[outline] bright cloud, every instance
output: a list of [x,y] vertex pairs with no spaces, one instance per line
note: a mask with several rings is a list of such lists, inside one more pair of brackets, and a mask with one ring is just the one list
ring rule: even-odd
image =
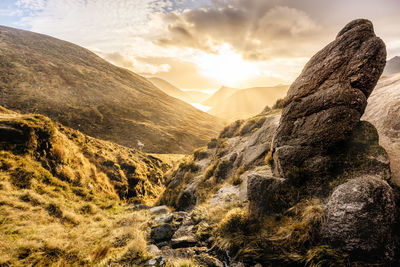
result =
[[389,56],[399,55],[400,51],[400,31],[397,26],[400,22],[398,11],[400,7],[400,0],[343,0],[331,1],[309,0],[294,1],[289,0],[115,0],[4,0],[0,2],[0,19],[4,16],[3,23],[10,26],[21,27],[72,42],[90,49],[113,63],[144,75],[161,77],[183,88],[214,89],[222,84],[234,87],[266,86],[278,83],[289,83],[294,80],[307,60],[311,56],[335,37],[335,33],[349,21],[356,18],[363,17],[373,20],[378,35],[382,37],[387,44]]

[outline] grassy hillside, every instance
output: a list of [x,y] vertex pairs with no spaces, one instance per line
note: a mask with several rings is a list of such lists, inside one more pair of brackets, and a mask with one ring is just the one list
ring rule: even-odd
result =
[[234,93],[226,99],[220,101],[219,104],[214,106],[208,113],[218,117],[233,121],[234,120],[247,118],[255,115],[259,113],[267,106],[271,107],[278,99],[283,98],[286,94],[289,86],[285,85],[278,85],[280,86],[268,87],[258,87],[246,89],[239,90]]
[[178,88],[165,80],[155,77],[149,78],[149,80],[157,87],[167,94],[171,96],[179,99],[186,102],[191,103],[199,103],[203,101],[209,97],[209,95],[205,93],[194,91],[184,91]]
[[167,167],[158,159],[119,145],[89,137],[75,130],[69,129],[53,122],[45,116],[31,114],[22,115],[0,107],[0,266],[42,265],[69,266],[113,263],[117,266],[132,263],[138,263],[147,258],[145,223],[149,216],[147,211],[133,211],[133,204],[125,204],[120,200],[128,200],[128,203],[138,203],[153,204],[163,189],[163,172]]
[[158,153],[186,153],[206,143],[221,128],[221,124],[217,119],[165,94],[144,78],[125,69],[117,67],[105,61],[91,52],[79,46],[47,36],[0,26],[0,83],[1,93],[0,104],[7,108],[25,113],[41,113],[54,120],[91,136],[111,141],[129,147],[138,147],[140,143],[144,144],[144,151]]

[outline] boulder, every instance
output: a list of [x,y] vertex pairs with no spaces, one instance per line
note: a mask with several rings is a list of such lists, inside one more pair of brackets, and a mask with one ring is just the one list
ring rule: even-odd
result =
[[367,100],[383,71],[386,61],[386,50],[383,41],[375,35],[372,24],[369,20],[360,19],[351,22],[340,31],[335,40],[311,58],[304,68],[301,74],[291,86],[285,99],[281,119],[272,144],[274,167],[274,174],[292,179],[292,170],[299,170],[319,179],[328,175],[330,171],[330,160],[329,149],[346,139],[358,123],[367,105]]
[[174,235],[174,231],[173,227],[169,224],[162,224],[162,225],[152,228],[150,234],[151,239],[156,243],[158,243],[164,241],[169,241],[172,237]]
[[199,254],[201,255],[197,255],[194,257],[196,261],[200,263],[201,264],[200,266],[218,267],[224,267],[225,265],[220,261],[216,258],[207,254]]
[[153,215],[165,214],[170,212],[170,210],[167,206],[163,205],[164,206],[157,206],[150,209],[150,213]]
[[190,185],[178,196],[178,200],[176,205],[176,209],[179,211],[184,211],[191,210],[195,205],[197,201],[195,186]]
[[260,218],[264,215],[272,214],[281,211],[287,207],[287,205],[285,197],[279,197],[286,185],[286,179],[273,177],[271,173],[267,171],[263,171],[261,172],[256,172],[248,174],[247,187],[247,197],[249,201],[249,207],[250,217],[254,219]]
[[326,206],[326,222],[322,230],[322,235],[328,243],[363,259],[372,258],[378,259],[389,258],[393,256],[394,246],[394,242],[392,234],[396,214],[395,199],[393,191],[386,181],[374,176],[366,176],[358,178],[352,179],[336,188],[330,197]]

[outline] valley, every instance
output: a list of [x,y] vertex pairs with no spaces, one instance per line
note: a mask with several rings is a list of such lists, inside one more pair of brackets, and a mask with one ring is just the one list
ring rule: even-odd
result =
[[[120,2],[85,1],[71,2],[63,11],[57,8],[64,3],[50,0],[43,2],[19,1],[8,5],[0,4],[0,15],[13,6],[24,19],[18,21],[19,29],[0,25],[0,266],[120,266],[171,267],[352,266],[400,266],[400,67],[395,38],[384,38],[395,30],[382,31],[382,20],[356,19],[348,21],[335,20],[335,27],[322,27],[314,22],[317,16],[309,12],[304,1],[282,5],[263,1],[159,2],[134,1]],[[61,31],[58,23],[69,13],[68,22],[78,20],[89,27],[79,26],[79,31],[68,25]],[[102,14],[102,34],[96,34],[92,10]],[[51,32],[49,20],[55,24],[55,36],[76,40],[77,44],[37,32]],[[24,27],[36,18],[41,18],[28,28]],[[92,7],[85,13],[77,8]],[[122,17],[128,14],[129,20],[122,23]]]

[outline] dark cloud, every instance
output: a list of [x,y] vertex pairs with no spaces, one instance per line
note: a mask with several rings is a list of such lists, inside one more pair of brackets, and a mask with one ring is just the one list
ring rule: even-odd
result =
[[298,9],[286,6],[274,6],[274,1],[257,1],[253,0],[239,1],[229,1],[215,0],[211,6],[189,10],[181,14],[173,13],[167,14],[164,19],[168,24],[168,36],[163,36],[155,42],[160,45],[167,46],[188,47],[211,52],[219,45],[227,43],[247,59],[254,60],[266,60],[272,57],[286,56],[307,56],[315,51],[315,37],[324,34],[318,24],[305,12]]

